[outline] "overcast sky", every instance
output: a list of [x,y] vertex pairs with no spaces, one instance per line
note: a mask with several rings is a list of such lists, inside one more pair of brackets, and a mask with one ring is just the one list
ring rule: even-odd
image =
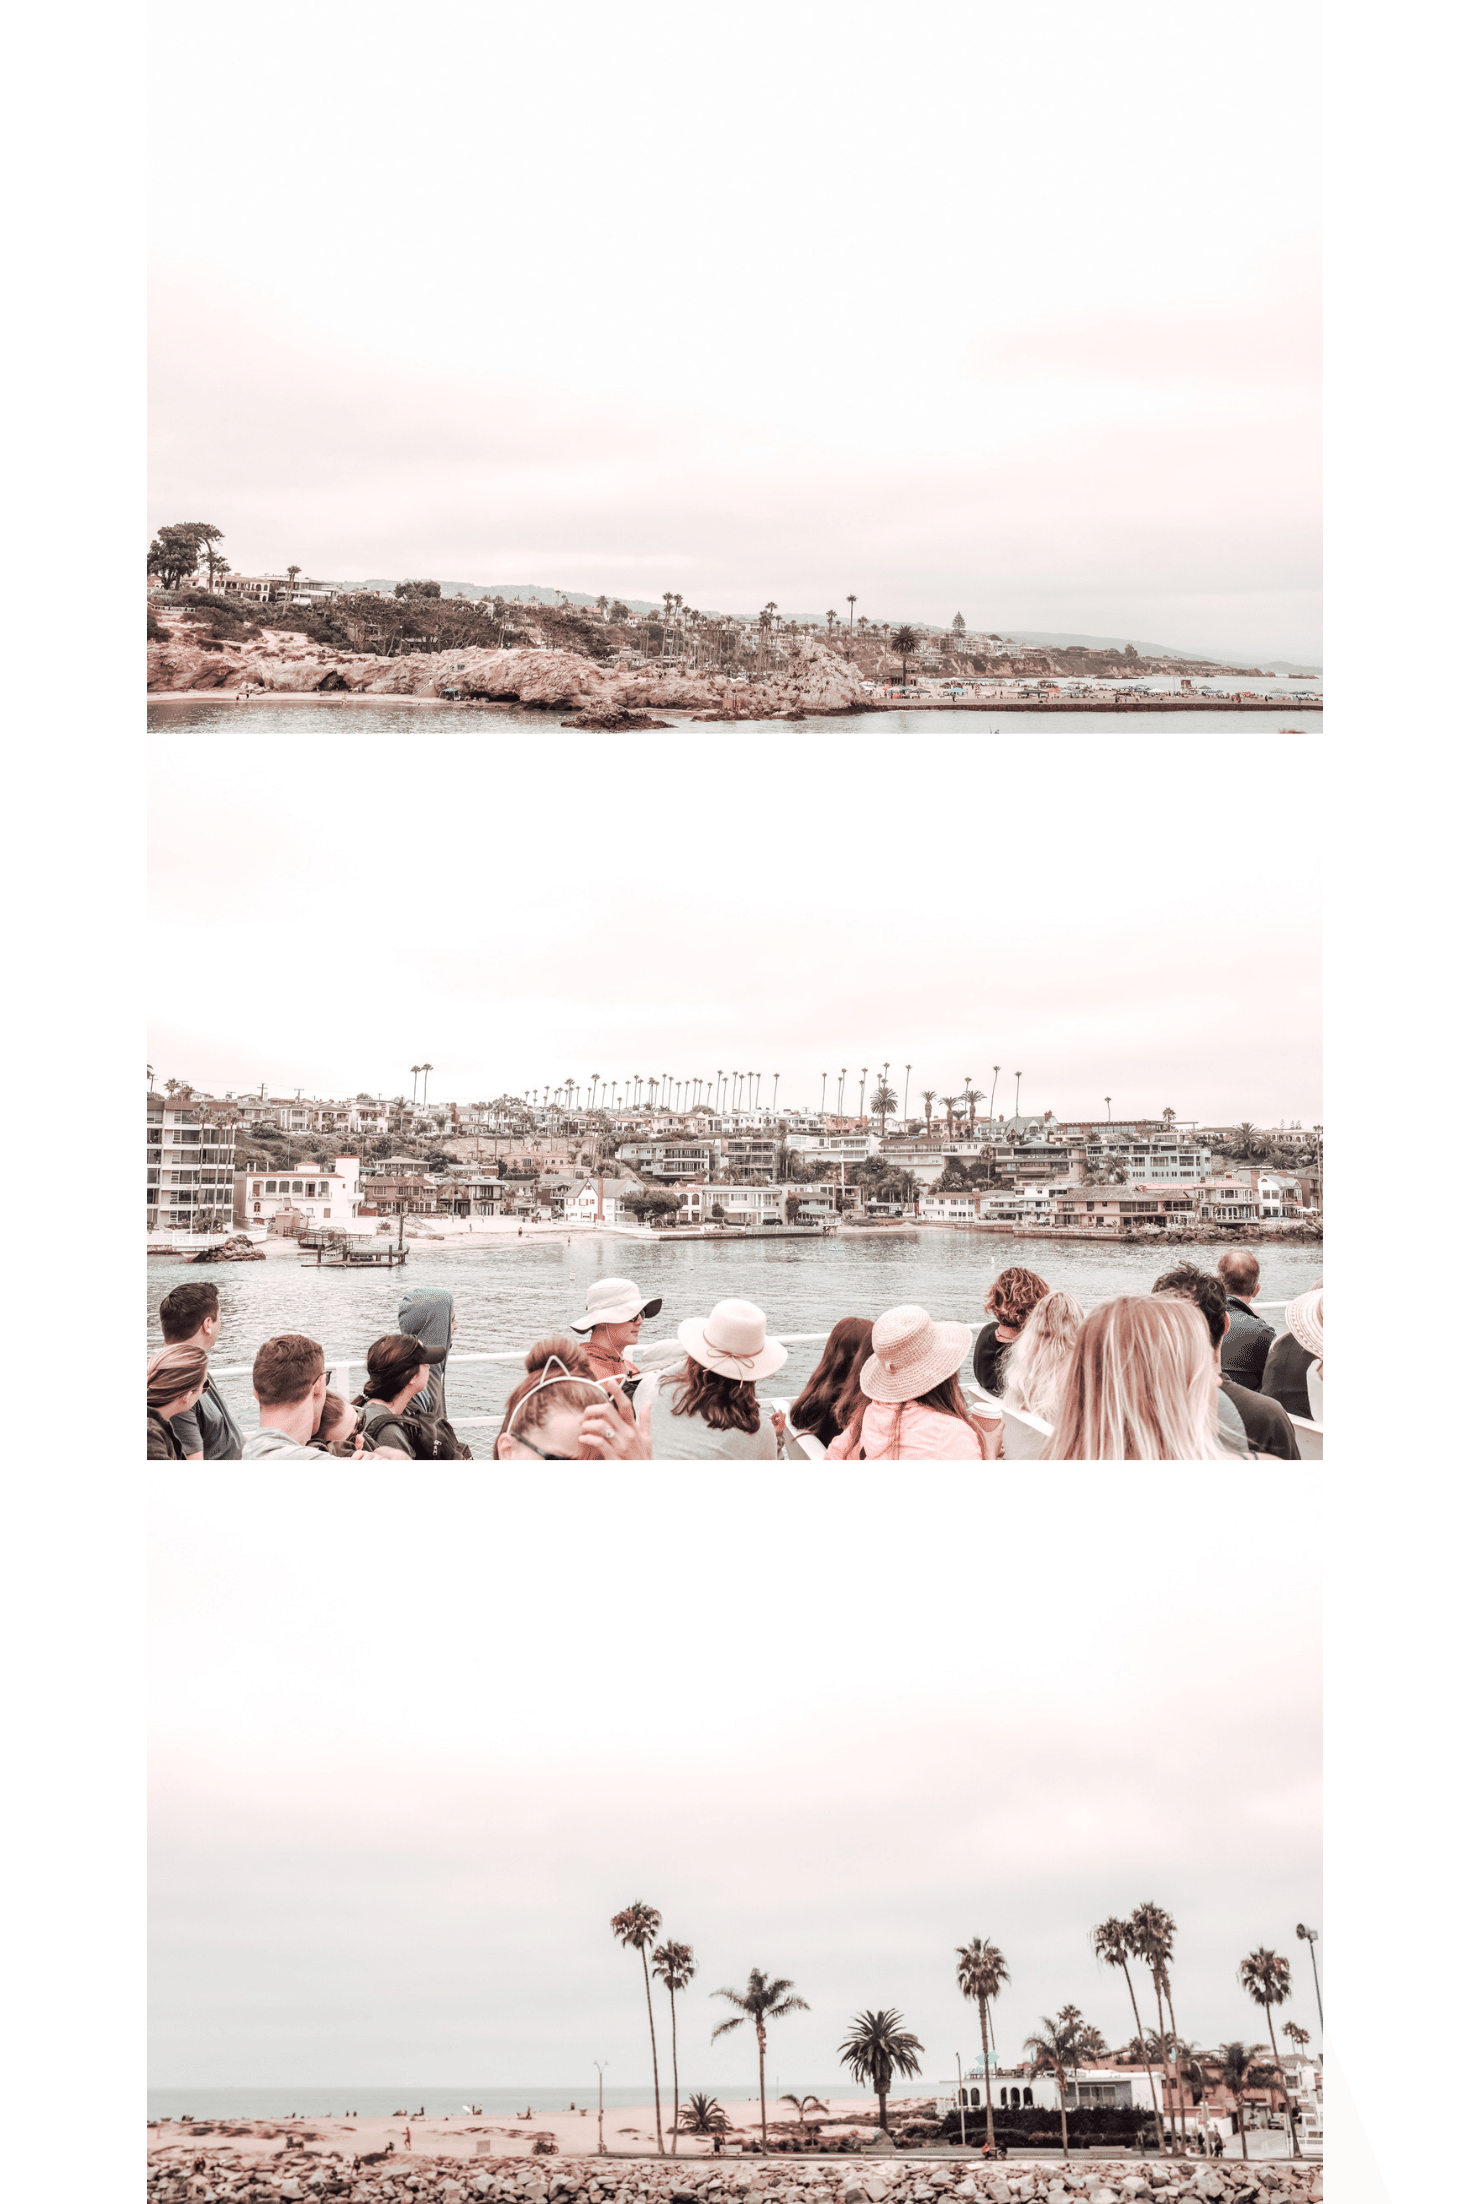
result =
[[156,130],[154,406],[150,520],[211,519],[239,571],[300,565],[329,579],[406,574],[655,597],[672,588],[703,609],[821,613],[853,591],[867,616],[1121,635],[1257,658],[1319,655],[1317,10],[1292,0],[1195,11],[1137,0],[1122,12],[1064,0],[1040,12],[969,0],[904,17],[864,0],[840,12],[754,0],[738,19],[654,0],[631,17],[573,2],[555,16],[446,0],[427,39],[382,5],[323,0],[292,17],[289,50],[209,14],[154,50],[157,114],[207,116],[208,173],[181,172],[174,127]]
[[834,1105],[844,1064],[849,1111],[885,1060],[914,1113],[924,1087],[955,1095],[1002,1072],[996,1108],[1014,1101],[1067,1118],[1177,1113],[1206,1123],[1320,1122],[1320,872],[1311,801],[1320,736],[1245,738],[1105,719],[1079,734],[1036,729],[959,748],[942,722],[914,737],[870,719],[860,730],[710,727],[614,738],[474,714],[400,710],[401,730],[370,732],[375,708],[352,705],[299,741],[287,706],[241,751],[238,706],[221,706],[215,733],[172,726],[165,706],[152,742],[150,1062],[207,1090],[412,1093],[411,1065],[431,1062],[430,1096],[470,1101],[573,1081],[759,1069],[787,1107]]
[[[1093,1962],[1089,1927],[1148,1898],[1177,1917],[1175,2004],[1181,2033],[1203,2043],[1264,2033],[1233,1976],[1240,1957],[1264,1941],[1298,1962],[1294,1923],[1319,1919],[1319,1746],[1315,1487],[1267,1465],[1241,1473],[1228,1494],[1179,1468],[985,1478],[935,1465],[897,1489],[888,1471],[561,1470],[525,1478],[481,1465],[406,1484],[389,1472],[315,1471],[309,1485],[257,1465],[250,1488],[158,1472],[154,1499],[154,2084],[586,2084],[599,2057],[622,2087],[648,2078],[641,1973],[607,1928],[613,1911],[642,1898],[695,1950],[701,1969],[682,2012],[681,2081],[733,2091],[754,2078],[750,2044],[709,2045],[712,1990],[760,1967],[790,1975],[813,2008],[773,2031],[772,2070],[789,2080],[833,2078],[842,2023],[860,2006],[897,2004],[922,2039],[931,2077],[977,2047],[977,2027],[953,1988],[953,1947],[985,1934],[1007,1953],[1012,1982],[999,2003],[1000,2051],[1012,2059],[1039,2016],[1072,1999],[1116,2043],[1133,2033],[1124,1985]],[[1317,2031],[1308,1976],[1284,2014]]]

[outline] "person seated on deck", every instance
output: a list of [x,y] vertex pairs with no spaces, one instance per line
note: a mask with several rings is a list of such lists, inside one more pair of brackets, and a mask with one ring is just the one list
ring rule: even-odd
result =
[[1263,1395],[1278,1401],[1288,1414],[1320,1423],[1322,1403],[1322,1280],[1318,1280],[1313,1288],[1290,1303],[1286,1311],[1286,1330],[1274,1340],[1263,1373],[1261,1387]]
[[707,1317],[689,1318],[676,1329],[685,1358],[680,1368],[652,1372],[641,1393],[638,1420],[654,1460],[772,1460],[784,1457],[785,1415],[764,1409],[755,1392],[756,1382],[780,1368],[788,1358],[785,1346],[767,1339],[765,1313],[740,1298],[718,1302]]
[[589,1286],[583,1314],[571,1320],[571,1330],[588,1336],[585,1351],[593,1376],[624,1378],[638,1376],[636,1366],[625,1359],[625,1349],[637,1344],[644,1319],[656,1316],[663,1306],[662,1297],[645,1298],[635,1282],[624,1279],[603,1279]]
[[1085,1319],[1067,1367],[1052,1435],[1041,1452],[1040,1460],[1125,1460],[1214,1461],[1231,1458],[1221,1441],[1218,1413],[1218,1373],[1205,1319],[1193,1302],[1179,1297],[1130,1295],[1102,1304]]
[[318,1423],[326,1387],[324,1351],[318,1343],[303,1335],[285,1334],[266,1340],[255,1355],[251,1383],[261,1415],[260,1428],[244,1442],[242,1459],[291,1458],[320,1462],[321,1455],[308,1443]]
[[873,1352],[859,1370],[859,1386],[867,1404],[828,1450],[827,1460],[979,1460],[983,1453],[981,1435],[966,1406],[957,1375],[971,1349],[967,1324],[935,1321],[921,1306],[904,1305],[884,1313],[873,1325]]
[[204,1349],[192,1345],[168,1344],[150,1357],[147,1366],[147,1460],[182,1460],[188,1458],[171,1421],[175,1417],[186,1417],[200,1400],[208,1375],[208,1357]]
[[1227,1249],[1216,1265],[1228,1297],[1229,1329],[1220,1355],[1224,1375],[1235,1384],[1259,1393],[1267,1357],[1276,1334],[1273,1328],[1249,1306],[1260,1290],[1260,1264],[1254,1253],[1246,1247]]
[[[209,1376],[194,1409],[179,1418],[174,1429],[185,1459],[240,1460],[244,1435]],[[193,1280],[172,1288],[160,1304],[159,1317],[165,1343],[200,1347],[208,1355],[216,1343],[221,1327],[219,1289],[214,1283]]]
[[[1054,1423],[1069,1362],[1086,1317],[1081,1302],[1068,1291],[1057,1289],[1046,1294],[1031,1310],[1024,1328],[1005,1358],[1002,1397],[1004,1406],[1030,1414],[1049,1424]],[[1036,1459],[1040,1456],[1046,1435],[1017,1424],[1008,1431],[1003,1444],[1005,1459]]]
[[872,1352],[873,1321],[859,1317],[847,1317],[832,1326],[818,1364],[791,1409],[789,1420],[794,1429],[812,1435],[823,1447],[829,1447],[864,1405],[859,1384],[859,1370]]
[[1185,1261],[1155,1280],[1152,1290],[1155,1294],[1175,1294],[1192,1299],[1206,1321],[1220,1381],[1219,1418],[1221,1441],[1231,1452],[1299,1461],[1300,1452],[1289,1416],[1278,1404],[1223,1374],[1223,1350],[1233,1326],[1224,1281]]
[[1021,1334],[1031,1310],[1050,1290],[1045,1281],[1029,1270],[1018,1266],[1001,1271],[986,1297],[985,1306],[993,1321],[981,1327],[975,1342],[972,1368],[976,1383],[997,1396],[1002,1388],[1004,1358],[1010,1346]]
[[567,1337],[552,1337],[537,1343],[526,1356],[527,1375],[510,1394],[494,1449],[497,1460],[647,1460],[650,1456],[618,1381],[591,1378],[585,1349]]

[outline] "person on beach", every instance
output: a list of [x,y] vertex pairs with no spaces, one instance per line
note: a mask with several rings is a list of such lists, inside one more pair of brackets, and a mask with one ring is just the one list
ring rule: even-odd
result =
[[163,1347],[150,1358],[147,1365],[147,1460],[182,1460],[187,1458],[172,1423],[175,1417],[185,1418],[199,1401],[207,1379],[208,1359],[204,1349],[191,1345],[174,1344]]
[[1235,1455],[1269,1456],[1285,1460],[1300,1460],[1300,1452],[1289,1417],[1279,1404],[1224,1375],[1223,1352],[1234,1324],[1223,1280],[1185,1262],[1156,1278],[1152,1290],[1155,1294],[1177,1293],[1193,1300],[1206,1322],[1219,1378],[1218,1413],[1222,1443]]
[[685,1353],[682,1368],[651,1373],[651,1382],[640,1389],[639,1422],[655,1461],[696,1460],[773,1460],[784,1457],[785,1416],[781,1411],[767,1411],[756,1397],[756,1382],[780,1368],[788,1358],[785,1346],[767,1339],[765,1313],[745,1300],[729,1299],[717,1303],[708,1316],[691,1318],[677,1327],[677,1338]]
[[1289,1415],[1320,1422],[1321,1396],[1322,1314],[1322,1280],[1296,1299],[1286,1309],[1286,1330],[1274,1340],[1263,1371],[1261,1394],[1279,1402]]
[[792,1428],[811,1435],[824,1447],[829,1447],[864,1405],[858,1380],[862,1366],[872,1352],[873,1323],[863,1317],[841,1318],[831,1329],[819,1362],[790,1412]]
[[361,1423],[365,1438],[372,1442],[374,1461],[459,1458],[466,1455],[444,1418],[430,1418],[421,1413],[422,1402],[436,1366],[442,1363],[449,1349],[423,1345],[416,1333],[400,1331],[381,1336],[367,1351],[367,1380],[351,1405],[362,1412]]
[[918,1305],[904,1305],[882,1314],[873,1326],[872,1352],[859,1371],[859,1385],[866,1404],[828,1449],[827,1460],[977,1460],[983,1457],[982,1437],[965,1404],[958,1374],[971,1350],[969,1325],[937,1321]]
[[526,1357],[527,1375],[510,1394],[494,1449],[497,1460],[648,1460],[650,1455],[617,1380],[600,1381],[591,1377],[585,1348],[567,1337],[551,1337],[535,1344]]
[[1177,1296],[1130,1296],[1108,1301],[1086,1317],[1067,1368],[1052,1432],[1040,1460],[1121,1460],[1216,1461],[1230,1457],[1221,1440],[1218,1410],[1218,1375],[1206,1320],[1192,1303]]
[[634,1282],[624,1279],[607,1279],[596,1282],[588,1288],[583,1315],[570,1320],[573,1332],[587,1334],[586,1355],[594,1376],[622,1378],[638,1376],[637,1367],[626,1359],[625,1349],[637,1344],[644,1319],[656,1316],[663,1306],[662,1297],[646,1298]]
[[[1053,1424],[1071,1355],[1086,1318],[1081,1302],[1069,1292],[1054,1289],[1033,1306],[1021,1333],[1005,1356],[1002,1378],[1003,1404]],[[1005,1433],[1004,1456],[1007,1460],[1039,1458],[1046,1435],[1016,1424]]]
[[1050,1291],[1044,1279],[1023,1267],[1011,1267],[1000,1273],[986,1298],[985,1307],[993,1321],[981,1327],[975,1342],[972,1366],[975,1382],[992,1394],[1000,1394],[1005,1354],[1023,1330],[1030,1312]]
[[[244,1435],[211,1379],[207,1378],[196,1406],[177,1420],[174,1431],[186,1460],[240,1460]],[[190,1281],[172,1289],[160,1303],[159,1316],[165,1344],[198,1347],[208,1355],[217,1341],[221,1326],[218,1286],[206,1281]]]
[[1228,1249],[1218,1260],[1217,1269],[1226,1291],[1229,1326],[1221,1357],[1223,1374],[1235,1384],[1259,1393],[1269,1351],[1276,1335],[1274,1329],[1249,1306],[1260,1291],[1260,1267],[1257,1258],[1248,1247]]
[[320,1462],[322,1456],[308,1443],[318,1423],[327,1386],[324,1353],[321,1345],[303,1335],[285,1334],[266,1340],[256,1354],[252,1370],[252,1386],[261,1416],[260,1428],[243,1443],[242,1459],[291,1458]]

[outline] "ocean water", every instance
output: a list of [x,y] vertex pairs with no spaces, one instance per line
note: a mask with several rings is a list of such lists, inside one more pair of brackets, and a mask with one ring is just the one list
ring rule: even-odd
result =
[[[513,2119],[529,2107],[538,2115],[586,2109],[592,2138],[595,2143],[598,2096],[595,2077],[590,2092],[585,2084],[537,2085],[519,2087],[393,2085],[386,2088],[340,2084],[246,2087],[160,2087],[147,2091],[148,2118],[233,2120],[340,2116],[349,2111],[365,2116],[389,2116],[404,2111],[440,2117],[461,2113],[469,2106],[479,2106],[487,2117]],[[604,2124],[610,2146],[618,2133],[611,2115],[620,2108],[652,2106],[652,2078],[640,2085],[604,2086]],[[728,2110],[742,2114],[754,2099],[755,2082],[724,2085],[689,2080],[681,2074],[681,2102],[700,2088],[716,2096]],[[767,2073],[768,2116],[774,2116],[782,2089],[801,2095],[852,2097],[854,2084],[778,2081]],[[662,2103],[667,2126],[671,2099],[665,2086]]]
[[[442,1243],[408,1241],[409,1261],[395,1272],[331,1271],[289,1255],[251,1264],[195,1266],[171,1257],[147,1259],[148,1351],[162,1344],[157,1305],[173,1284],[206,1276],[220,1288],[222,1331],[212,1359],[217,1368],[249,1363],[262,1339],[285,1330],[306,1333],[333,1356],[362,1355],[373,1339],[396,1327],[397,1306],[407,1284],[454,1292],[458,1350],[517,1351],[566,1326],[595,1278],[630,1276],[665,1307],[644,1326],[644,1343],[672,1337],[679,1321],[734,1295],[763,1307],[773,1333],[824,1331],[845,1314],[873,1316],[901,1303],[918,1302],[937,1318],[982,1323],[984,1297],[999,1270],[1020,1264],[1091,1305],[1124,1292],[1147,1291],[1156,1275],[1192,1252],[1176,1248],[1111,1246],[958,1230],[800,1240],[636,1240],[583,1230],[520,1240],[502,1230]],[[450,1356],[446,1404],[450,1417],[502,1414],[508,1392],[523,1373],[517,1364],[458,1363]],[[1323,1248],[1261,1245],[1262,1299],[1289,1300],[1322,1277]],[[792,1345],[786,1365],[757,1388],[765,1397],[795,1395],[821,1355],[820,1343]],[[217,1381],[245,1430],[257,1420],[247,1374]],[[481,1428],[463,1434],[478,1459],[491,1456],[494,1432]],[[363,1372],[348,1373],[357,1391]]]

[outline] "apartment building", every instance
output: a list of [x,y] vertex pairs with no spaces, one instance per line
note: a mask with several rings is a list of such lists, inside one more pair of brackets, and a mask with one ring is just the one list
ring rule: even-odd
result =
[[236,1125],[221,1121],[221,1113],[233,1115],[228,1106],[194,1098],[186,1088],[171,1096],[150,1091],[147,1096],[147,1230],[150,1237],[230,1231],[233,1222]]

